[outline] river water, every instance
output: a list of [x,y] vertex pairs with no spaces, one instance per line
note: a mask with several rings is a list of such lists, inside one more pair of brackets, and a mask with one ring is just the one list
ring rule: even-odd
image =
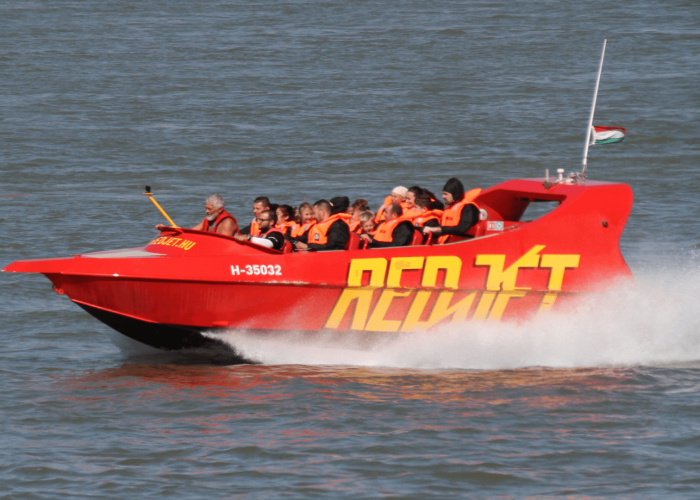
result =
[[141,193],[147,183],[178,224],[193,225],[201,218],[204,197],[217,191],[240,221],[248,221],[253,197],[264,194],[284,204],[340,195],[367,198],[376,206],[395,185],[423,185],[437,192],[452,174],[471,187],[578,168],[602,41],[609,40],[594,123],[628,128],[627,143],[591,148],[589,177],[631,184],[636,201],[622,242],[623,252],[637,278],[637,289],[612,292],[575,317],[557,317],[522,327],[445,328],[429,336],[408,336],[369,352],[304,343],[292,332],[285,338],[265,342],[236,331],[226,339],[263,364],[247,366],[194,364],[131,344],[52,291],[44,276],[0,275],[0,492],[2,498],[122,498],[135,495],[210,498],[695,498],[700,497],[700,341],[698,249],[700,233],[698,194],[700,81],[700,6],[693,1],[566,2],[274,1],[252,2],[7,0],[0,5],[0,263],[144,245],[162,219]]

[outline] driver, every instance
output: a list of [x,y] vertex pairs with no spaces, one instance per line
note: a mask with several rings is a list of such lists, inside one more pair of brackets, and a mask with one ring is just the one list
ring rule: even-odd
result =
[[[213,194],[206,199],[205,204],[205,210],[206,214],[205,218],[191,229],[216,233],[231,236],[232,236],[240,233],[236,219],[224,210],[224,202],[221,196],[217,194]],[[160,224],[155,229],[162,229],[168,226]]]

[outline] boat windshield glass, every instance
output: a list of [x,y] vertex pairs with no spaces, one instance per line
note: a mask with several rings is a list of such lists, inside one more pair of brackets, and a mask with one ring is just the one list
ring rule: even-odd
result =
[[530,201],[525,211],[520,219],[521,222],[531,222],[547,214],[559,206],[561,202],[560,201],[542,200],[535,199]]

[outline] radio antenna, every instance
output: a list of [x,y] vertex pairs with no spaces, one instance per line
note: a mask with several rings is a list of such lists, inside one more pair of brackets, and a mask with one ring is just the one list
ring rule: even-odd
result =
[[178,227],[165,211],[155,199],[151,190],[151,186],[146,185],[144,195],[149,196],[149,198],[161,213],[168,221],[171,225],[171,227],[178,228]]
[[607,40],[604,40],[596,83],[594,93],[590,114],[586,133],[586,137],[584,147],[581,175],[585,176],[587,168],[587,158],[593,124],[593,119],[595,110],[600,79],[602,70],[605,51]]

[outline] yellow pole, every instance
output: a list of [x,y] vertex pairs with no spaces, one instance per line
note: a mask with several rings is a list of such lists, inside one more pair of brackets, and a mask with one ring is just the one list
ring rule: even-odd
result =
[[168,221],[171,225],[172,227],[177,228],[179,227],[174,222],[168,215],[165,211],[153,197],[153,194],[147,189],[148,192],[142,194],[146,194],[156,207]]

